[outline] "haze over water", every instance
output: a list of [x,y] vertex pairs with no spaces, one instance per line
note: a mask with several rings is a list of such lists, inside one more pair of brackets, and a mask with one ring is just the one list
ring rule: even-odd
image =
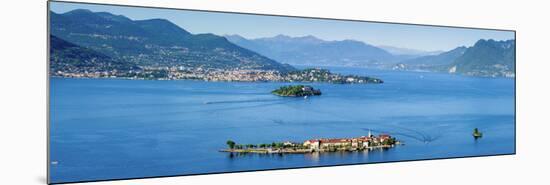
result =
[[[515,152],[514,125],[514,80],[507,78],[484,78],[434,73],[369,70],[360,68],[333,67],[331,72],[371,76],[383,79],[384,84],[340,84],[314,83],[310,84],[324,93],[320,96],[305,98],[286,98],[274,96],[270,92],[286,83],[209,82],[188,80],[168,81],[105,79],[75,79],[51,78],[51,159],[59,163],[51,166],[51,182],[57,182],[173,175],[329,165],[486,155],[509,154]],[[406,144],[392,149],[363,152],[280,155],[232,155],[217,151],[228,146],[224,143],[230,139],[243,144],[255,144],[288,141],[302,142],[307,139],[322,138],[346,138],[366,135],[370,129],[375,134],[388,133]],[[471,134],[476,126],[485,135],[476,142]]]

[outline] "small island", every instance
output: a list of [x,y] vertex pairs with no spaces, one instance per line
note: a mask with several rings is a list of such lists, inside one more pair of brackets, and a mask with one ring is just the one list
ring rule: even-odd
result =
[[317,152],[326,152],[349,151],[361,151],[377,149],[383,149],[395,147],[397,145],[403,144],[395,138],[385,134],[380,134],[379,136],[369,135],[367,136],[363,136],[355,138],[333,138],[311,139],[300,143],[287,141],[285,142],[278,142],[258,144],[239,144],[231,140],[226,141],[228,148],[220,150],[220,152],[241,153],[277,154],[301,154]]
[[475,128],[472,135],[473,135],[474,139],[476,139],[476,140],[482,137],[483,136],[482,132],[479,131],[478,128]]
[[287,86],[283,86],[271,92],[274,94],[280,96],[295,97],[314,96],[318,96],[322,94],[320,90],[319,89],[315,89],[311,86],[301,85],[291,85]]

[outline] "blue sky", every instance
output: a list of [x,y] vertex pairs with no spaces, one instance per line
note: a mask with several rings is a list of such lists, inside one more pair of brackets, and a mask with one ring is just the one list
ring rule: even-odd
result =
[[159,18],[167,19],[192,33],[211,33],[219,35],[236,34],[249,38],[271,37],[280,34],[292,36],[302,36],[311,35],[326,40],[339,40],[350,39],[357,40],[374,45],[384,45],[429,51],[442,50],[447,51],[459,46],[470,46],[480,39],[488,39],[503,40],[514,39],[514,32],[502,31],[471,29],[441,27],[376,23],[297,18],[251,15],[192,11],[129,7],[56,2],[51,2],[50,6],[51,10],[57,13],[62,13],[76,9],[88,9],[95,12],[103,11],[125,16],[131,19],[136,20]]

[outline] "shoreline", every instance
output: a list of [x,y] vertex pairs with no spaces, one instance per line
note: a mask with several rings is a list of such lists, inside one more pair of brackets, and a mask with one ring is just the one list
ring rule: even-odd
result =
[[286,83],[293,84],[297,83],[314,84],[330,84],[341,85],[364,84],[382,84],[380,83],[336,83],[317,81],[316,82],[312,81],[239,81],[217,80],[213,80],[191,79],[150,79],[140,78],[118,77],[79,77],[57,76],[51,76],[50,74],[49,78],[64,79],[82,79],[91,80],[95,79],[110,80],[123,80],[134,81],[132,80],[139,81],[185,81],[208,82],[222,82],[226,83],[227,82],[232,83],[230,82],[243,83]]

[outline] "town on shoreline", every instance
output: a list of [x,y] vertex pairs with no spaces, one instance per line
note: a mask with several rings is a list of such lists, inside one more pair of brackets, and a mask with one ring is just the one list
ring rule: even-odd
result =
[[307,140],[301,143],[287,141],[285,142],[274,142],[270,144],[261,144],[257,145],[253,144],[239,144],[231,140],[226,141],[228,148],[219,150],[220,152],[239,153],[277,154],[301,154],[319,152],[357,151],[366,151],[376,149],[381,149],[390,148],[404,144],[388,134],[382,134],[375,136],[369,133],[369,135],[355,138],[331,138],[313,139]]
[[322,82],[340,84],[358,84],[375,83],[373,84],[384,83],[381,79],[371,77],[352,75],[345,75],[333,73],[326,69],[316,68],[310,68],[302,70],[298,70],[285,73],[274,70],[244,69],[210,69],[196,68],[174,67],[144,67],[139,70],[117,71],[118,70],[107,71],[52,71],[51,76],[55,77],[78,78],[114,78],[144,80],[200,80],[207,81],[246,82]]

